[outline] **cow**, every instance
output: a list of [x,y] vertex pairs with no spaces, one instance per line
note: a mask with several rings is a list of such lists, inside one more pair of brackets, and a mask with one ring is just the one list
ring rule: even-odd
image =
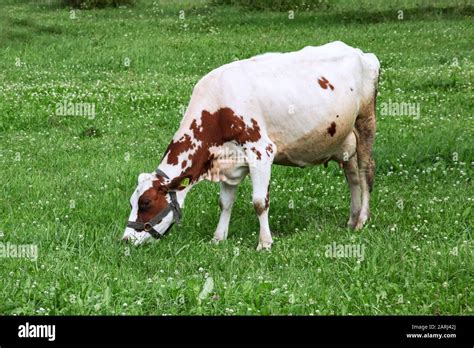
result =
[[139,245],[153,237],[160,238],[179,220],[186,195],[194,185],[205,179],[220,182],[219,204],[221,212],[213,240],[219,243],[227,238],[231,213],[238,185],[248,174],[251,180],[253,205],[258,216],[260,227],[257,250],[270,249],[273,242],[269,224],[269,187],[272,164],[303,167],[336,161],[343,169],[351,195],[349,227],[356,230],[361,229],[369,217],[369,200],[373,185],[375,164],[372,151],[376,128],[375,108],[380,64],[376,56],[349,46],[342,42],[333,42],[320,46],[308,46],[298,51],[286,53],[267,53],[221,66],[207,74],[196,84],[181,123],[156,170],[152,173],[141,173],[138,178],[138,184],[130,199],[131,213],[122,239]]

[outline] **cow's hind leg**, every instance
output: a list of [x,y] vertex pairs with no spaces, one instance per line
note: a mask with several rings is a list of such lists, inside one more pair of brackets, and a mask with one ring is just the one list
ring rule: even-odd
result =
[[221,211],[219,222],[214,235],[213,241],[217,243],[226,239],[227,239],[228,231],[232,208],[235,201],[236,194],[238,186],[236,185],[230,185],[224,182],[221,182],[221,186],[219,200],[219,204]]
[[356,154],[346,162],[342,162],[345,175],[349,186],[351,197],[350,217],[347,226],[353,229],[355,228],[358,222],[361,209],[361,189],[360,185],[358,165],[357,160],[357,156]]
[[362,205],[358,221],[354,229],[360,229],[370,216],[369,202],[374,180],[375,163],[372,157],[372,149],[375,136],[376,127],[375,110],[375,102],[376,94],[373,99],[368,105],[363,108],[361,113],[356,120],[355,125],[358,134],[357,149],[357,155],[359,171],[360,184],[362,195]]

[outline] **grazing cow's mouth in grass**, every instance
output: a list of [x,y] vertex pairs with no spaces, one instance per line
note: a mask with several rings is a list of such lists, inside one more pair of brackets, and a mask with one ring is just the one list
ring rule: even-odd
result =
[[272,164],[302,167],[337,161],[343,169],[351,192],[351,210],[348,226],[354,229],[361,229],[369,217],[369,201],[374,175],[374,162],[372,158],[372,147],[375,135],[375,103],[380,64],[375,55],[353,48],[341,42],[335,42],[322,46],[305,48],[296,52],[267,54],[229,64],[214,70],[199,81],[194,90],[183,119],[156,171],[151,174],[141,174],[138,179],[138,185],[130,200],[132,210],[123,238],[140,244],[152,238],[161,238],[181,216],[181,210],[186,194],[193,185],[204,179],[221,182],[220,202],[221,214],[213,239],[217,242],[227,239],[231,212],[239,183],[249,174],[252,184],[252,200],[260,225],[258,249],[269,249],[273,242],[268,219],[270,201],[269,188]]

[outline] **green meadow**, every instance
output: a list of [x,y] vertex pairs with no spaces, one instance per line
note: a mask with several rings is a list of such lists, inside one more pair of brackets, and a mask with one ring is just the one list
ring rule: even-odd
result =
[[[473,315],[473,152],[473,67],[474,7],[471,1],[422,1],[368,2],[334,1],[330,7],[275,11],[250,8],[204,1],[138,1],[135,6],[85,10],[52,5],[45,1],[3,1],[0,5],[0,225],[0,314],[13,315],[385,315],[394,314]],[[355,232],[345,227],[349,214],[349,191],[343,173],[336,163],[304,169],[276,166],[272,169],[270,219],[274,242],[271,252],[256,252],[259,224],[251,202],[251,186],[248,177],[240,187],[226,243],[210,244],[219,216],[219,185],[203,181],[188,194],[181,226],[175,226],[164,239],[136,248],[120,242],[129,214],[129,199],[140,173],[154,171],[179,124],[195,83],[209,71],[231,61],[271,51],[294,51],[308,45],[315,46],[337,40],[377,55],[382,66],[377,104],[377,132],[374,152],[376,171],[370,220],[363,230]],[[357,246],[364,251],[359,257],[327,253],[338,246]],[[92,106],[82,114],[66,112],[70,103]]]

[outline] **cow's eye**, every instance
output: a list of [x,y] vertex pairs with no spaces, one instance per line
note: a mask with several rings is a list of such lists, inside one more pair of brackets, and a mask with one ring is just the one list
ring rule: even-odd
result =
[[139,208],[142,210],[148,209],[149,208],[151,204],[151,200],[149,199],[144,199],[139,202]]

